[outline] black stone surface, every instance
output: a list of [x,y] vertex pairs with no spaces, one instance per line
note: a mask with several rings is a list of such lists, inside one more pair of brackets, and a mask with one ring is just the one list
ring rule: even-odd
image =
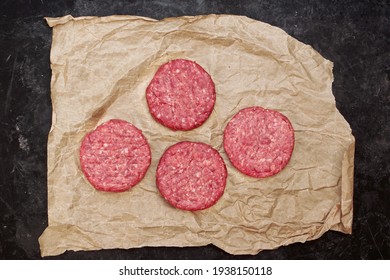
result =
[[232,256],[213,246],[193,248],[146,248],[123,250],[119,249],[87,252],[68,252],[50,259],[390,259],[390,163],[390,5],[388,0],[366,1],[232,1],[152,1],[60,0],[56,1],[38,0],[3,0],[0,4],[0,141],[1,148],[0,173],[0,259],[40,259],[38,238],[47,225],[47,168],[46,159],[47,138],[51,123],[50,79],[51,75],[49,59],[51,40],[51,30],[44,21],[45,16],[55,17],[70,14],[74,16],[124,14],[145,16],[160,19],[167,17],[216,13],[244,15],[279,27],[302,42],[311,45],[326,58],[334,62],[334,79],[333,90],[338,108],[350,124],[356,138],[353,235],[347,235],[335,232],[329,232],[319,239],[301,244],[294,244],[271,251],[266,251],[254,256]]

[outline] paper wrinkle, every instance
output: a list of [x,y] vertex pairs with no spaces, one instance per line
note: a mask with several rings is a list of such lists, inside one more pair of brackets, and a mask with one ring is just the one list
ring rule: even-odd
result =
[[[212,244],[231,254],[253,254],[297,242],[304,242],[318,238],[330,229],[351,234],[353,211],[354,138],[348,124],[337,110],[332,92],[333,63],[325,59],[312,48],[298,41],[279,28],[241,16],[223,15],[190,16],[157,20],[135,16],[45,18],[54,31],[50,56],[52,72],[51,93],[53,108],[53,119],[48,141],[48,227],[39,239],[42,256],[58,255],[68,250],[95,250],[113,248],[137,248],[147,246],[202,246]],[[79,146],[85,134],[104,122],[112,118],[124,119],[142,130],[149,143],[152,153],[152,162],[143,180],[128,192],[114,194],[96,191],[84,177],[79,165]],[[232,166],[223,148],[223,131],[230,119],[240,110],[250,106],[259,106],[280,111],[290,119],[295,131],[295,147],[289,164],[277,175],[264,179],[251,178],[242,174]],[[208,209],[192,212],[175,209],[164,200],[157,190],[155,177],[158,161],[166,148],[180,141],[203,141],[218,150],[227,165],[228,175],[225,192],[217,204]],[[145,89],[160,65],[175,58],[193,59],[210,74],[216,86],[217,98],[212,114],[202,126],[192,131],[173,131],[157,123],[149,113],[145,96]]]

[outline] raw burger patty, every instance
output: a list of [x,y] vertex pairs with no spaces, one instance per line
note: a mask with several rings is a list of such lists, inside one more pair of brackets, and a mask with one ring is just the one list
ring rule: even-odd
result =
[[80,150],[80,161],[82,170],[88,180],[97,190],[115,192],[119,192],[128,190],[142,180],[151,162],[151,151],[146,139],[140,130],[133,125],[125,121],[113,119],[99,126],[93,131],[87,134],[82,142]]
[[146,90],[146,97],[150,112],[156,121],[173,130],[190,130],[200,126],[207,120],[213,109],[216,99],[215,86],[209,74],[199,65],[195,62],[182,59],[176,59],[168,62],[160,67],[154,76]]
[[158,188],[163,197],[172,205],[177,208],[185,210],[201,210],[209,207],[215,204],[223,194],[226,185],[227,171],[223,160],[217,151],[207,144],[195,142],[179,142],[166,150],[160,160],[158,166],[156,175]]
[[294,130],[289,120],[285,116],[278,112],[260,107],[249,107],[238,112],[229,122],[224,132],[224,148],[232,164],[240,171],[245,174],[253,177],[262,178],[274,175],[282,170],[288,163],[294,147]]

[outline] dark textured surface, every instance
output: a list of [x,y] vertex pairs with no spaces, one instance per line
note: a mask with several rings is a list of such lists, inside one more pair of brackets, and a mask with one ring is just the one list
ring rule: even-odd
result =
[[232,256],[213,246],[194,248],[147,248],[123,250],[105,250],[90,252],[68,252],[52,259],[265,259],[390,259],[390,177],[389,173],[390,141],[390,6],[389,0],[365,1],[203,1],[111,1],[61,0],[55,1],[33,0],[5,0],[0,2],[0,152],[0,259],[40,259],[38,238],[47,225],[47,202],[46,159],[47,137],[51,124],[50,79],[51,75],[49,59],[51,39],[51,30],[43,20],[44,16],[62,16],[68,14],[75,16],[124,14],[145,16],[159,19],[167,17],[216,13],[244,15],[279,27],[302,42],[311,45],[326,58],[334,62],[334,79],[333,90],[338,108],[350,124],[356,138],[353,235],[347,235],[335,232],[329,232],[319,239],[301,244],[294,244],[271,251],[265,251],[255,256]]

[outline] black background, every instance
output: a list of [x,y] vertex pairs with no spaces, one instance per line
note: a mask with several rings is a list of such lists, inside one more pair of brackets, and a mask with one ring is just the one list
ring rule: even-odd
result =
[[35,0],[1,0],[0,7],[0,140],[1,149],[0,172],[0,259],[40,259],[38,238],[47,226],[47,167],[46,160],[47,138],[51,123],[50,80],[51,76],[50,63],[51,30],[42,17],[54,17],[67,15],[80,16],[90,15],[105,16],[116,14],[138,15],[160,19],[167,17],[216,13],[243,15],[277,26],[304,43],[311,45],[326,58],[334,62],[334,77],[333,89],[337,107],[350,124],[356,139],[355,166],[353,235],[347,235],[336,232],[327,232],[318,240],[291,245],[270,251],[263,251],[257,255],[232,256],[213,246],[189,248],[145,248],[124,250],[120,249],[85,252],[68,252],[49,259],[390,259],[390,182],[389,169],[390,147],[390,5],[388,0],[368,1],[223,1],[151,1],[61,0],[57,1]]

